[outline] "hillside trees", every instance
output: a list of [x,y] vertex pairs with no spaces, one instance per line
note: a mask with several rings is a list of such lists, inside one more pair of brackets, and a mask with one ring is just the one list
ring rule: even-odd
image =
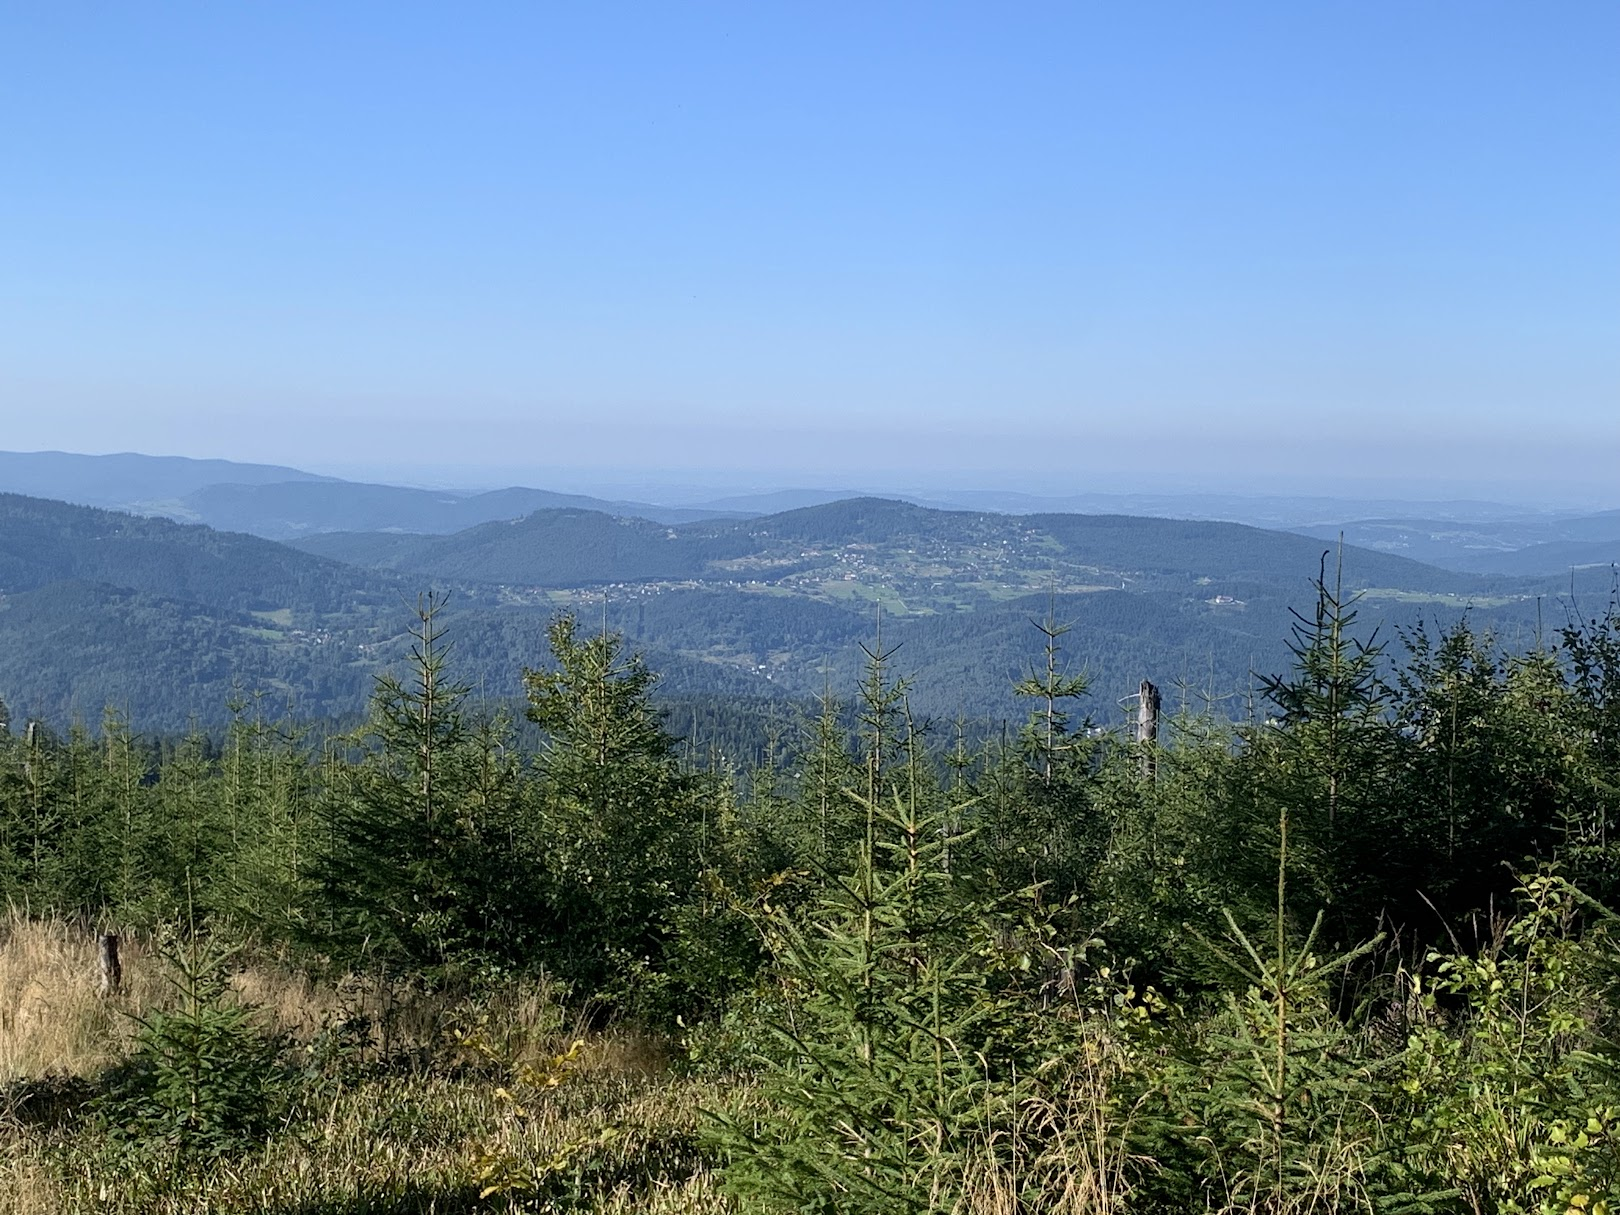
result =
[[[1615,779],[1620,770],[1620,592],[1617,588],[1601,618],[1574,620],[1561,631],[1561,642],[1570,667],[1568,713],[1583,753],[1567,796],[1561,800],[1560,819],[1561,851],[1573,877],[1589,891],[1613,907],[1620,894],[1620,780]],[[1535,696],[1537,708],[1548,701],[1548,692]]]
[[1091,896],[1095,871],[1105,850],[1108,828],[1096,799],[1097,746],[1087,735],[1089,718],[1075,724],[1070,705],[1085,698],[1090,686],[1086,676],[1070,672],[1060,641],[1070,626],[1057,624],[1049,609],[1046,619],[1031,621],[1043,640],[1041,658],[1013,688],[1030,706],[1027,718],[1014,740],[1001,742],[979,789],[982,803],[973,813],[978,832],[972,850],[1006,888],[1032,884],[1043,888],[1043,898],[1055,902]]
[[6,747],[7,768],[0,775],[0,866],[0,877],[11,896],[49,906],[60,875],[61,816],[69,801],[70,777],[69,748],[39,723],[30,722],[22,739]]
[[215,900],[220,912],[237,924],[252,925],[271,939],[306,939],[313,930],[312,917],[320,879],[318,865],[320,833],[316,810],[320,795],[319,768],[310,758],[307,728],[292,722],[271,720],[262,715],[262,701],[237,698],[231,703],[232,719],[224,737],[219,764],[217,807],[220,815],[224,850],[217,877],[222,894]]
[[1399,920],[1428,924],[1431,933],[1444,925],[1456,927],[1473,913],[1509,896],[1515,881],[1504,860],[1520,866],[1554,855],[1581,746],[1559,658],[1546,650],[1505,656],[1491,638],[1477,634],[1466,621],[1432,640],[1422,628],[1407,635],[1408,655],[1397,678],[1396,722],[1403,738],[1400,780],[1403,813],[1394,855],[1394,878],[1405,894],[1392,914]]
[[1007,916],[1009,900],[981,901],[949,867],[953,815],[891,790],[883,803],[863,802],[867,823],[849,871],[831,871],[819,896],[801,917],[778,912],[766,917],[780,999],[766,1015],[774,1063],[765,1076],[762,1111],[747,1124],[733,1120],[725,1131],[734,1160],[726,1179],[736,1193],[775,1209],[805,1211],[922,1212],[946,1209],[960,1196],[961,1171],[988,1119],[996,1116],[1029,1049],[1029,1003],[1006,997],[1006,985],[1028,958],[1012,957],[994,941],[997,916]]
[[582,638],[573,615],[555,618],[547,631],[551,666],[524,671],[529,716],[545,733],[536,767],[549,895],[556,919],[548,951],[561,972],[594,987],[608,983],[627,993],[634,976],[661,970],[673,933],[675,906],[693,892],[709,827],[703,782],[683,769],[649,695],[655,678],[637,654],[627,652],[622,638],[606,631]]
[[[1334,928],[1341,941],[1363,935],[1366,915],[1378,913],[1378,875],[1386,869],[1387,849],[1400,816],[1389,780],[1394,769],[1390,751],[1399,741],[1388,720],[1389,692],[1380,671],[1381,645],[1356,631],[1355,599],[1343,591],[1342,567],[1329,586],[1325,552],[1313,586],[1316,602],[1312,614],[1294,612],[1291,671],[1263,679],[1262,687],[1276,714],[1248,732],[1248,754],[1261,765],[1263,787],[1292,830],[1301,893],[1312,911],[1329,902],[1337,904]],[[1256,828],[1276,816],[1268,811]]]
[[19,904],[76,915],[96,915],[108,908],[133,908],[147,886],[146,860],[152,846],[151,798],[146,789],[150,760],[120,713],[110,711],[104,716],[99,737],[77,724],[63,738],[34,721],[17,740],[0,735],[0,896]]
[[335,935],[351,949],[365,948],[384,961],[433,971],[513,957],[522,944],[521,918],[532,898],[524,885],[531,877],[520,787],[507,725],[499,716],[475,721],[467,703],[470,688],[450,678],[440,599],[428,594],[417,604],[407,676],[379,675],[369,721],[354,742],[357,752],[352,762],[337,756],[327,764],[326,808],[331,842],[325,860],[325,884],[336,910]]

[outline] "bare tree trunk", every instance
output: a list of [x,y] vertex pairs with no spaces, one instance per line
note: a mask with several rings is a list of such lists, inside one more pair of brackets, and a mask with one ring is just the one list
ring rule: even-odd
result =
[[1142,749],[1141,760],[1141,771],[1145,779],[1152,780],[1156,778],[1157,760],[1156,756],[1161,698],[1159,690],[1149,681],[1144,679],[1140,684],[1139,693],[1136,738]]

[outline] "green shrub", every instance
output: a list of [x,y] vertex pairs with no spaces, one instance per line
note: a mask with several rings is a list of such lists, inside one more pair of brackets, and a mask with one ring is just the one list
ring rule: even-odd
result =
[[721,1121],[720,1141],[729,1158],[723,1179],[731,1192],[753,1206],[803,1212],[920,1212],[952,1209],[983,1134],[1007,1099],[1023,1052],[1035,1049],[1028,1031],[1034,1006],[1000,982],[1018,947],[995,938],[993,909],[969,896],[943,863],[950,841],[940,816],[920,813],[897,797],[890,808],[868,803],[869,827],[854,873],[833,878],[806,925],[779,914],[768,921],[781,999],[763,1005],[774,1047],[760,1084],[758,1109]]
[[223,1156],[263,1141],[293,1096],[294,1080],[279,1062],[281,1042],[261,1029],[252,1012],[234,999],[230,991],[228,964],[233,953],[191,934],[183,944],[163,950],[179,1007],[140,1018],[133,1054],[111,1077],[97,1108],[112,1137],[141,1157],[162,1156],[183,1159]]
[[1433,977],[1413,981],[1420,1012],[1405,1082],[1414,1158],[1457,1185],[1473,1210],[1544,1215],[1612,1209],[1620,1192],[1620,1063],[1612,1041],[1617,1007],[1614,918],[1554,873],[1527,877],[1520,889],[1526,910],[1503,929],[1498,944],[1476,956],[1429,954]]

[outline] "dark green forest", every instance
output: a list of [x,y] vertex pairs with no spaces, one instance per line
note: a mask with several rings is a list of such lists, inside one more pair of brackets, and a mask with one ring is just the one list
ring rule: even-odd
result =
[[[659,676],[612,627],[565,612],[552,615],[514,711],[478,695],[458,655],[467,638],[434,595],[406,615],[407,655],[372,676],[367,716],[354,730],[315,729],[263,698],[237,697],[222,733],[145,734],[137,710],[64,731],[17,717],[0,734],[0,891],[26,913],[174,941],[192,1039],[141,1031],[130,1063],[37,1145],[45,1169],[85,1167],[103,1143],[136,1142],[168,1161],[148,1199],[200,1194],[314,1114],[278,1040],[265,1039],[197,951],[215,942],[311,975],[361,975],[486,1010],[440,1028],[507,1079],[495,1096],[531,1107],[560,1091],[590,1032],[632,1025],[664,1044],[672,1084],[718,1085],[676,1149],[654,1134],[632,1150],[612,1135],[568,1147],[571,1173],[511,1144],[473,1159],[430,1208],[470,1185],[489,1201],[561,1210],[646,1186],[707,1186],[713,1202],[771,1210],[1606,1211],[1620,1183],[1615,1025],[1616,790],[1620,788],[1620,613],[1614,605],[1513,648],[1466,622],[1369,641],[1356,600],[1323,557],[1312,599],[1283,636],[1286,658],[1240,711],[1169,700],[1151,733],[1099,709],[1071,648],[1086,626],[1061,613],[1093,600],[1056,599],[1019,634],[1022,664],[1008,688],[1023,712],[1002,730],[913,709],[923,679],[885,630],[850,642],[859,659],[812,706],[773,710],[757,761],[695,752],[676,732],[701,721],[720,732],[748,705],[714,702],[671,721],[653,695]],[[492,1046],[491,999],[540,981],[587,1035],[539,1063]],[[352,1045],[324,1038],[325,1066],[431,1077],[455,1055],[394,1056],[346,1021]],[[224,1076],[182,1067],[199,1034],[250,1062]]]

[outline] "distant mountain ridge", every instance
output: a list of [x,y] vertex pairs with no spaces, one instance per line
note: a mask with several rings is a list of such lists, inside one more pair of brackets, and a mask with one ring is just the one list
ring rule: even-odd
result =
[[204,487],[182,500],[186,509],[208,525],[282,540],[327,532],[388,531],[429,535],[454,533],[482,523],[516,519],[542,509],[573,508],[641,518],[668,525],[716,517],[716,512],[696,509],[659,507],[644,503],[612,502],[585,496],[520,487],[513,487],[471,495],[365,483],[297,481],[254,485],[220,484]]
[[1461,572],[1527,577],[1550,577],[1568,573],[1569,569],[1620,564],[1620,510],[1573,516],[1532,515],[1484,523],[1407,517],[1357,520],[1330,527],[1300,528],[1301,533],[1327,539],[1342,533],[1349,542]]
[[0,451],[0,491],[139,513],[162,513],[141,510],[142,505],[173,504],[207,486],[227,482],[254,486],[274,482],[326,482],[336,480],[288,467],[208,459],[126,453],[91,455],[53,451],[23,453]]
[[[872,492],[807,487],[707,496],[684,489],[671,504],[516,486],[480,492],[349,481],[284,466],[125,453],[96,456],[59,452],[0,452],[0,490],[197,523],[282,540],[342,533],[455,534],[482,523],[513,521],[545,509],[580,509],[676,526],[711,519],[746,519],[873,496]],[[1332,541],[1342,532],[1350,543],[1463,573],[1543,577],[1620,561],[1620,512],[1535,511],[1482,500],[1434,502],[1196,492],[1044,494],[1001,490],[963,489],[890,491],[877,495],[932,509],[1026,516],[1072,514],[1237,522],[1265,529],[1288,529]],[[353,538],[334,542],[333,551],[357,552]]]
[[1421,513],[1434,518],[1476,522],[1502,520],[1526,514],[1525,508],[1478,500],[1417,501],[1294,495],[1257,495],[1190,491],[1175,493],[1125,492],[1079,492],[1064,494],[1036,494],[1014,491],[968,489],[947,491],[917,491],[906,494],[907,500],[942,509],[978,509],[1017,514],[1058,513],[1127,515],[1239,522],[1266,528],[1304,529],[1334,525],[1339,519]]
[[347,481],[280,466],[123,453],[116,455],[0,452],[0,491],[155,516],[279,540],[334,531],[397,531],[430,534],[452,533],[483,522],[518,518],[544,508],[571,507],[674,523],[719,517],[744,517],[750,512],[696,507],[669,507],[520,487],[473,493]]

